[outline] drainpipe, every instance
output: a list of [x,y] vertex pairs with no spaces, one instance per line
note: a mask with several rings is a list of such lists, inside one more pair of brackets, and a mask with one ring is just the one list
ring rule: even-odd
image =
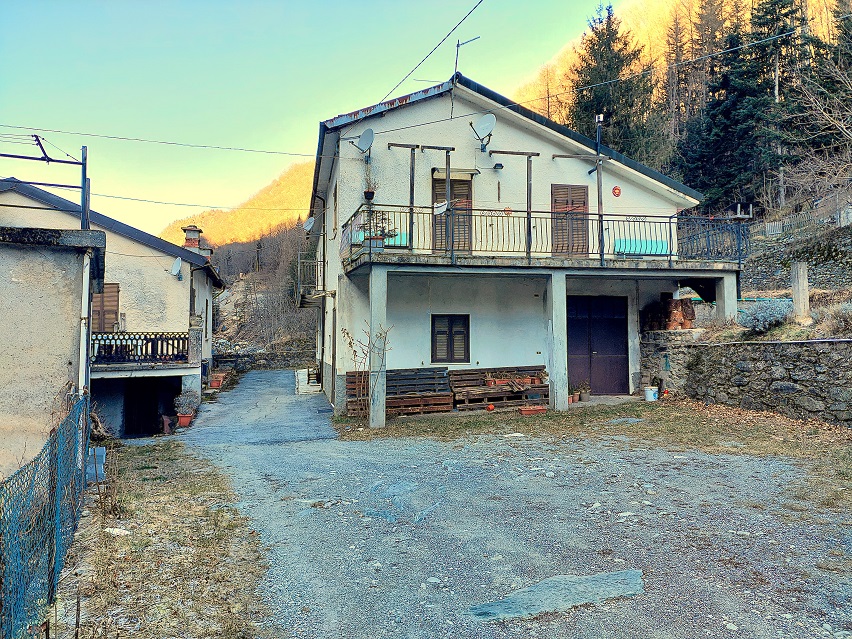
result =
[[603,114],[600,114],[595,116],[596,124],[596,151],[597,159],[596,163],[597,201],[599,227],[599,240],[600,260],[601,266],[605,266],[605,236],[603,227],[604,221],[602,184],[602,170],[603,162],[601,154]]
[[88,389],[90,382],[90,324],[89,320],[90,300],[90,283],[91,251],[87,250],[84,254],[83,259],[82,288],[81,303],[80,326],[79,364],[78,379],[78,392],[83,393],[84,389]]

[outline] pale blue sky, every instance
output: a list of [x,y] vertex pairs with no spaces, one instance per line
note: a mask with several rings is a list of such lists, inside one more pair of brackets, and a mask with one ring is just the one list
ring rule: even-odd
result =
[[[289,0],[137,0],[3,0],[0,46],[0,124],[16,125],[205,144],[315,153],[319,120],[378,102],[473,6],[476,0],[431,0],[427,2],[381,0],[296,2]],[[234,206],[277,177],[295,158],[222,151],[191,149],[45,133],[45,138],[76,156],[82,144],[88,145],[93,192],[159,200]],[[444,81],[452,75],[456,39],[482,38],[461,49],[460,72],[497,91],[509,95],[567,42],[581,34],[597,0],[486,0],[394,96],[429,86],[413,78]],[[171,220],[188,215],[197,209],[142,204],[92,197],[94,209],[156,234]],[[46,181],[78,181],[77,169],[0,158],[0,175]],[[0,151],[18,153],[26,147],[0,143]],[[71,200],[79,199],[75,192],[63,192]],[[22,132],[0,127],[0,133]]]

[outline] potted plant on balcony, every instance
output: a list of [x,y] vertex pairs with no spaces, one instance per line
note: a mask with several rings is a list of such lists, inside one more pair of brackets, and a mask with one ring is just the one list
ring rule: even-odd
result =
[[193,419],[196,409],[200,403],[200,396],[198,392],[194,390],[185,389],[182,393],[175,398],[174,405],[177,412],[179,427],[188,427]]

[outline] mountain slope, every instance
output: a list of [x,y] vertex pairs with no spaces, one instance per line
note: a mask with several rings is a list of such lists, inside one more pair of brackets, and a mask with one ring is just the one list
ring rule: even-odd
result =
[[275,180],[235,209],[227,210],[210,210],[175,221],[166,227],[160,234],[163,239],[179,244],[183,243],[182,227],[193,223],[203,229],[205,240],[216,246],[233,242],[244,242],[254,240],[284,224],[291,224],[307,217],[313,176],[313,162],[303,162],[292,165]]

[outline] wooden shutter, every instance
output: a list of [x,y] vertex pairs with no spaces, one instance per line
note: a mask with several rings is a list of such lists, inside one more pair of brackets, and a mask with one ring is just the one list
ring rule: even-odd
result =
[[450,346],[449,342],[450,326],[450,320],[449,316],[443,315],[432,315],[432,362],[445,362],[449,361],[450,355]]
[[[453,179],[450,184],[451,188],[450,200],[454,202],[454,213],[452,223],[453,250],[458,251],[469,251],[471,247],[472,221],[472,180],[458,179]],[[448,217],[444,214],[434,216],[433,227],[433,250],[449,250],[447,235],[449,224]],[[446,183],[444,179],[433,178],[432,200],[434,204],[446,201]]]
[[119,323],[119,299],[120,285],[117,283],[105,283],[103,287],[103,293],[92,295],[92,332],[115,332],[116,328]]
[[432,315],[432,361],[436,363],[464,363],[469,361],[469,315]]
[[552,198],[551,210],[552,250],[553,254],[574,254],[579,255],[588,254],[589,250],[588,201],[588,186],[552,184],[551,190]]

